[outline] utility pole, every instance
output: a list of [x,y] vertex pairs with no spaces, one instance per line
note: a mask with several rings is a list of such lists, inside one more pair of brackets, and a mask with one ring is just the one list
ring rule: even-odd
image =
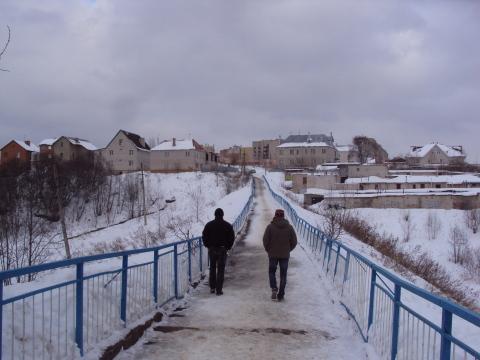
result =
[[141,172],[142,184],[143,202],[143,207],[144,223],[145,227],[147,224],[146,205],[145,187],[144,178],[143,161],[141,164]]
[[65,249],[67,259],[71,259],[71,254],[69,244],[66,227],[64,210],[60,195],[59,187],[60,187],[58,176],[57,164],[55,162],[53,165],[53,172],[56,190],[56,196],[57,204],[59,212],[60,219],[62,230],[63,238]]

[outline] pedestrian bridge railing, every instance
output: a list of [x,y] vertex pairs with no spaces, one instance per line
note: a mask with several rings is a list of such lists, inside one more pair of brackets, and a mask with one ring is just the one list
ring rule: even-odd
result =
[[355,320],[361,335],[366,342],[372,343],[378,354],[385,359],[439,359],[443,360],[454,359],[480,359],[480,315],[454,303],[443,297],[435,295],[402,279],[336,240],[329,239],[318,227],[314,226],[300,216],[289,201],[274,191],[266,178],[264,178],[273,197],[286,211],[303,242],[320,261],[323,270],[332,281],[342,300],[342,304],[351,317]]
[[[108,345],[107,339],[130,324],[150,314],[174,299],[183,298],[191,283],[199,280],[208,264],[208,258],[200,236],[186,240],[154,247],[87,256],[0,272],[0,298],[1,302],[0,321],[0,359],[71,359],[82,356],[87,352],[97,346]],[[232,225],[236,234],[243,228],[252,205],[255,188],[252,180],[250,197]],[[13,279],[34,274],[38,279],[28,284],[28,289],[25,284],[11,285],[21,287],[13,296],[5,297],[4,286]]]

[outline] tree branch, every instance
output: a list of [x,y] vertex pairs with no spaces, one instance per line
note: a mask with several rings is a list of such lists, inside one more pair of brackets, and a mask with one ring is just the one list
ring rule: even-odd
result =
[[[1,59],[1,58],[5,53],[9,45],[11,38],[11,30],[9,26],[7,24],[8,33],[8,37],[6,42],[3,48],[0,52],[0,61]],[[8,69],[4,69],[0,68],[0,71],[8,72],[9,71]]]

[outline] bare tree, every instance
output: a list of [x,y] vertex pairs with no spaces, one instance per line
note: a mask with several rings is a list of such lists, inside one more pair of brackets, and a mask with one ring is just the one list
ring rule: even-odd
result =
[[415,224],[413,223],[412,216],[410,212],[411,211],[405,211],[402,215],[400,220],[400,224],[402,229],[403,235],[403,241],[408,243],[411,239],[412,234],[415,229]]
[[429,212],[425,223],[425,227],[427,234],[427,236],[429,240],[436,239],[441,229],[441,222],[437,214],[433,212]]
[[[7,24],[8,35],[7,39],[3,48],[0,52],[0,61],[2,57],[6,52],[8,47],[11,39],[11,30],[9,26]],[[0,67],[0,71],[8,72],[9,70],[1,68]]]
[[330,239],[337,240],[344,232],[344,225],[348,219],[349,215],[347,211],[344,207],[340,206],[330,205],[322,207],[318,213],[323,217],[323,221],[317,225],[322,229],[322,230]]
[[473,209],[465,211],[464,216],[466,226],[475,234],[478,232],[480,225],[480,209]]
[[452,245],[451,258],[454,263],[459,264],[463,264],[468,256],[469,249],[468,244],[468,238],[466,232],[461,228],[457,224],[450,230],[450,244]]

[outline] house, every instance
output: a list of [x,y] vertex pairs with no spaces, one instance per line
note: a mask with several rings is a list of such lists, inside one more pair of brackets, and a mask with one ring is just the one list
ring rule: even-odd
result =
[[52,159],[54,154],[53,153],[53,143],[59,138],[49,138],[43,140],[39,143],[40,157],[42,159]]
[[9,163],[9,162],[16,161],[20,163],[29,164],[37,159],[39,152],[39,148],[28,140],[22,141],[17,140],[13,140],[0,149],[0,166],[3,166]]
[[100,151],[101,157],[110,170],[115,173],[121,173],[137,171],[142,169],[146,170],[150,170],[150,148],[142,136],[120,129],[107,146]]
[[87,140],[82,139],[74,137],[61,136],[55,140],[52,144],[50,149],[53,153],[53,157],[62,161],[72,161],[80,159],[88,160],[93,161],[94,157],[94,152],[97,151],[97,148]]
[[273,140],[258,140],[252,142],[252,161],[257,164],[262,165],[266,167],[276,167],[276,147],[281,144],[281,139],[275,139]]
[[151,150],[150,169],[153,172],[172,172],[189,171],[212,170],[216,167],[218,159],[216,154],[206,151],[198,142],[193,139],[180,140],[173,137],[171,140],[165,140]]
[[462,146],[450,146],[435,142],[433,142],[422,146],[411,146],[410,152],[406,157],[407,164],[410,166],[419,166],[442,165],[448,165],[462,163],[465,161],[466,155]]
[[242,152],[242,147],[237,145],[234,145],[229,148],[220,150],[219,155],[219,162],[223,164],[233,165],[237,165],[241,164]]
[[359,157],[358,148],[354,145],[340,145],[336,144],[335,147],[337,151],[337,155],[338,155],[337,161],[344,163],[349,162],[357,162],[359,161]]
[[317,142],[310,138],[309,138],[304,142],[286,142],[276,147],[276,156],[278,163],[277,162],[278,167],[283,169],[295,167],[308,168],[316,168],[318,165],[329,162],[334,162],[337,158],[337,153],[336,149],[332,144],[324,142]]

